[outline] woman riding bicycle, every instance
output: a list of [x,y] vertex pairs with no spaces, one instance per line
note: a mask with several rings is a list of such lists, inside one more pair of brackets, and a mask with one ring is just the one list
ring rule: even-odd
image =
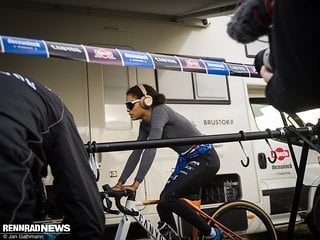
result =
[[[194,226],[208,239],[221,240],[221,234],[219,229],[210,227],[205,220],[201,217],[189,206],[178,198],[188,197],[192,194],[198,194],[201,187],[209,183],[216,174],[220,166],[220,160],[215,150],[211,144],[198,144],[200,145],[182,146],[175,146],[171,147],[179,155],[175,169],[166,184],[160,195],[160,201],[157,208],[161,221],[165,222],[170,225],[173,229],[177,230],[173,214],[174,213],[181,217]],[[126,104],[127,110],[132,120],[141,120],[139,131],[138,140],[144,140],[176,138],[182,138],[202,135],[198,129],[187,119],[183,116],[175,111],[165,104],[166,99],[164,95],[158,92],[150,86],[145,84],[139,84],[129,89],[126,94]],[[117,184],[113,188],[114,190],[129,189],[135,192],[145,177],[152,164],[156,154],[156,148],[150,148],[148,149],[137,149],[133,151],[129,157]],[[142,156],[136,177],[132,185],[123,185],[132,173],[138,164],[142,153]]]

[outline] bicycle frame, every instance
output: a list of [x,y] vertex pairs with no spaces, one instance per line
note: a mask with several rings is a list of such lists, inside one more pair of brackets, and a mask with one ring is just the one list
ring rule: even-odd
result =
[[[127,192],[126,190],[118,191],[112,191],[109,185],[104,185],[103,188],[105,190],[103,194],[106,200],[110,197],[114,197],[117,208],[124,214],[120,222],[116,233],[115,240],[121,240],[126,239],[129,229],[131,222],[135,221],[141,225],[150,236],[155,240],[168,240],[160,232],[157,227],[153,226],[151,222],[140,213],[137,208],[137,203],[135,200],[135,192]],[[237,239],[242,240],[243,238],[219,222],[204,212],[190,200],[184,198],[179,199],[185,202],[193,208],[199,214],[207,220],[211,220],[214,224],[222,229],[226,235],[232,239]],[[149,200],[142,204],[147,205],[154,204],[158,203],[158,200]],[[125,207],[121,205],[120,200],[122,196],[127,196]],[[105,209],[108,212],[110,212],[111,206],[111,200]]]
[[[143,227],[146,232],[149,233],[150,237],[155,240],[169,240],[164,237],[160,232],[157,227],[156,227],[142,214],[138,211],[137,207],[137,203],[135,200],[136,194],[137,193],[125,190],[117,191],[112,191],[111,187],[107,184],[103,186],[102,185],[104,192],[101,192],[101,197],[102,201],[106,200],[106,205],[103,206],[105,211],[109,213],[115,214],[119,214],[119,211],[122,212],[124,214],[120,222],[116,233],[115,240],[122,240],[127,238],[128,233],[131,222],[136,222]],[[114,197],[116,205],[119,210],[120,211],[111,210],[112,204],[110,197]],[[125,207],[121,204],[120,200],[123,196],[127,197]]]
[[155,240],[167,240],[160,232],[157,227],[156,227],[142,214],[137,210],[137,205],[135,201],[136,200],[127,199],[125,207],[129,209],[138,213],[138,215],[136,216],[124,214],[120,222],[116,233],[115,240],[121,240],[126,239],[129,229],[131,222],[135,221],[139,223],[145,230],[145,231],[149,233],[151,237]]

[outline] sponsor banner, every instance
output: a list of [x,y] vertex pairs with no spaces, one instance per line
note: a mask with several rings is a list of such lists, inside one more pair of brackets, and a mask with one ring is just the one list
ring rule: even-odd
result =
[[256,69],[254,65],[249,65],[245,64],[245,66],[246,66],[249,73],[249,77],[261,78],[260,77],[260,76],[258,72],[257,73]]
[[237,76],[244,76],[249,77],[249,73],[248,70],[246,66],[242,64],[243,65],[231,63],[226,63],[229,69],[230,73],[230,75]]
[[14,37],[2,36],[3,50],[1,50],[5,53],[20,54],[25,55],[29,55],[41,57],[49,57],[49,55],[47,51],[46,45],[44,41],[40,40],[31,39]]
[[204,64],[201,59],[189,58],[183,57],[179,57],[179,58],[183,71],[190,72],[207,73],[206,68]]
[[148,68],[155,68],[151,55],[146,52],[141,52],[129,50],[125,50],[119,49],[120,54],[121,54],[124,65],[125,66],[139,67]]
[[86,54],[84,48],[80,45],[70,44],[64,43],[60,43],[48,41],[46,41],[47,47],[50,57],[57,57],[61,58],[77,60],[86,61]]
[[5,36],[0,36],[0,52],[5,53],[9,53],[42,57],[55,57],[76,60],[85,61],[94,63],[136,67],[164,69],[177,71],[194,72],[229,76],[227,75],[250,77],[260,77],[256,71],[254,66],[250,65],[240,64],[206,59],[192,58],[176,56],[149,53],[130,50],[111,49],[107,48],[92,46],[88,46],[72,44],[31,39]]
[[86,46],[84,46],[87,52],[87,60],[88,62],[104,64],[118,65],[122,66],[123,65],[122,62],[121,57],[119,53],[116,49],[112,49],[100,47]]
[[210,74],[223,75],[228,76],[226,75],[230,75],[229,70],[225,63],[221,61],[207,60],[203,60],[204,63],[207,69],[207,73]]
[[157,54],[152,54],[152,53],[150,54],[153,60],[156,69],[165,69],[172,70],[181,71],[182,68],[179,61],[176,56],[165,55]]

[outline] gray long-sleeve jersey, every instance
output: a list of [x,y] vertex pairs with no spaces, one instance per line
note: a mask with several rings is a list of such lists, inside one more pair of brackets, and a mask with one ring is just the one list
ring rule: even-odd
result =
[[[164,139],[175,138],[189,137],[194,136],[198,136],[202,135],[201,133],[190,121],[180,114],[176,112],[168,106],[164,104],[153,107],[152,112],[151,122],[149,123],[142,121],[140,125],[138,140]],[[136,167],[140,159],[141,154],[143,153],[135,180],[139,182],[142,182],[151,166],[154,160],[156,153],[156,148],[151,148],[143,150],[139,149],[134,150],[129,157],[124,169],[119,180],[124,183],[132,173]],[[179,154],[187,150],[190,146],[175,146],[171,148]]]

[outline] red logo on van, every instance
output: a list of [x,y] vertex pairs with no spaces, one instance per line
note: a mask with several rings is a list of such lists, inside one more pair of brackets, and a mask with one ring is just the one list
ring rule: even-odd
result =
[[281,161],[285,159],[285,158],[290,156],[289,151],[290,150],[286,150],[280,147],[276,148],[275,151],[275,153],[272,151],[271,152],[271,157],[274,158],[275,156],[275,155],[276,152],[277,159]]

